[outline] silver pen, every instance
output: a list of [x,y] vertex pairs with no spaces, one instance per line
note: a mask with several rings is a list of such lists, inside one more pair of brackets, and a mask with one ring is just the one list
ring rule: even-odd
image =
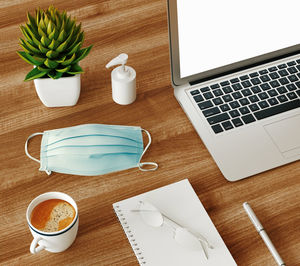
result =
[[277,264],[281,266],[285,266],[285,264],[274,246],[263,227],[258,219],[250,206],[246,201],[245,203],[244,201],[243,206],[251,221],[263,240],[271,253]]

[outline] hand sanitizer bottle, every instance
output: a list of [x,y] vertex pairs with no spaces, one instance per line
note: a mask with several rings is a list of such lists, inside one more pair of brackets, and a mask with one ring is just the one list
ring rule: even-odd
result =
[[106,66],[106,68],[117,65],[121,64],[121,66],[116,67],[111,73],[112,95],[113,100],[117,103],[123,105],[130,104],[135,101],[136,97],[136,73],[133,68],[129,66],[124,66],[127,62],[128,58],[127,54],[122,53],[118,56],[110,61]]

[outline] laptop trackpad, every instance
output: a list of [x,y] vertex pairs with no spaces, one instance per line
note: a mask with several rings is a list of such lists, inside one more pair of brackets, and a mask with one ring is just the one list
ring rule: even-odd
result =
[[295,156],[300,154],[300,114],[292,117],[264,126],[265,129],[272,139],[280,151],[287,157]]

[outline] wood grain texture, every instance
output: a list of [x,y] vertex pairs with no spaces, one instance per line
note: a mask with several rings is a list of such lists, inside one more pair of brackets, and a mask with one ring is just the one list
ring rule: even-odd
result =
[[[112,203],[183,179],[188,178],[236,261],[238,265],[275,265],[274,260],[252,225],[242,207],[244,201],[249,201],[287,265],[300,265],[300,211],[299,204],[300,186],[299,181],[300,163],[296,162],[235,183],[226,181],[174,97],[170,81],[168,39],[166,9],[166,1],[126,0],[79,0],[71,1],[21,0],[0,1],[0,56],[1,60],[0,111],[0,265],[137,265],[137,261],[112,209]],[[143,126],[151,132],[154,141],[144,159],[159,162],[159,169],[155,172],[141,172],[135,169],[94,177],[65,175],[54,173],[50,176],[38,171],[38,164],[25,156],[24,145],[26,138],[34,132],[76,125],[86,123],[99,123]],[[21,36],[18,26],[26,21],[26,11],[32,11],[37,7],[47,8],[50,3],[61,9],[65,9],[82,23],[86,38],[85,45],[95,44],[90,55],[80,63],[85,72],[82,76],[82,90],[79,102],[76,106],[63,108],[45,108],[37,97],[33,82],[23,82],[24,77],[31,67],[17,56],[18,40]],[[38,195],[48,191],[62,191],[73,197],[78,204],[80,220],[78,235],[73,245],[65,253],[53,254],[45,251],[35,255],[30,255],[29,248],[32,237],[27,226],[25,215],[26,209],[31,200]],[[122,52],[130,54],[128,64],[134,67],[137,73],[137,101],[130,106],[119,106],[112,101],[110,83],[110,71],[105,69],[105,64],[112,58]],[[38,158],[39,154],[40,137],[30,142],[30,152]]]

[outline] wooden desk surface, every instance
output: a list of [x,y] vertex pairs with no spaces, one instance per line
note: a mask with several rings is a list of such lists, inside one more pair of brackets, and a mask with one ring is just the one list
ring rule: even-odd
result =
[[[226,181],[174,97],[170,82],[166,0],[147,1],[143,0],[126,1],[120,0],[52,1],[59,9],[65,9],[83,23],[86,36],[85,46],[95,44],[90,54],[81,64],[86,73],[82,77],[82,89],[80,99],[76,106],[61,108],[45,108],[37,97],[33,82],[23,82],[24,77],[31,67],[17,56],[18,40],[21,36],[18,26],[25,23],[27,10],[32,11],[37,7],[47,8],[49,4],[47,0],[29,1],[0,1],[0,56],[1,60],[0,111],[0,265],[137,265],[136,259],[116,217],[112,208],[112,203],[183,179],[188,178],[229,249],[238,265],[275,265],[274,260],[252,225],[242,207],[244,201],[249,201],[287,265],[300,265],[300,213],[299,204],[300,186],[299,182],[300,162],[296,162],[235,183]],[[159,162],[159,169],[155,172],[141,172],[135,169],[94,177],[65,175],[54,173],[50,176],[38,171],[38,164],[25,156],[24,145],[26,138],[34,132],[76,125],[86,123],[137,125],[149,130],[154,141],[144,159]],[[55,254],[44,251],[36,255],[30,255],[29,248],[32,238],[26,223],[25,214],[27,206],[34,197],[48,191],[62,191],[73,197],[78,204],[80,215],[79,231],[75,242],[66,252]],[[128,64],[136,68],[138,93],[136,102],[128,106],[117,105],[112,101],[110,85],[110,70],[105,70],[105,64],[112,58],[122,52],[130,54]],[[30,150],[35,156],[39,156],[40,137],[30,142]]]

